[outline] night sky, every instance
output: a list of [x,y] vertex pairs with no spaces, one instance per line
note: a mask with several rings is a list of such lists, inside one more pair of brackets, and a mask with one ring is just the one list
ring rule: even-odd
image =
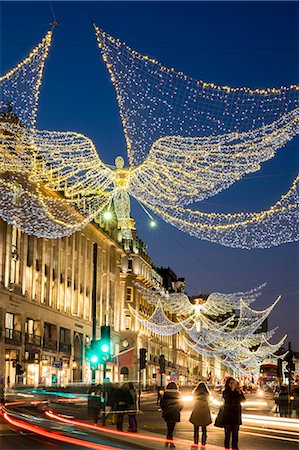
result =
[[[41,92],[37,124],[38,129],[81,132],[93,140],[103,161],[111,165],[117,155],[126,156],[125,143],[115,93],[106,68],[100,56],[90,19],[110,34],[126,42],[130,47],[194,78],[222,85],[257,88],[278,87],[298,83],[298,3],[290,2],[86,2],[24,2],[1,2],[1,75],[24,58],[46,33],[53,18],[51,6],[60,25],[54,32],[54,39],[46,65]],[[273,343],[286,333],[294,348],[299,352],[299,301],[298,245],[294,243],[266,250],[249,250],[232,249],[193,238],[158,219],[158,228],[149,228],[148,218],[137,203],[132,200],[132,215],[136,220],[138,235],[148,244],[148,252],[157,266],[171,267],[179,277],[186,277],[188,295],[196,295],[200,293],[245,291],[267,282],[262,295],[253,305],[258,310],[268,306],[282,293],[282,299],[269,318],[269,327],[279,326]],[[298,171],[298,137],[279,150],[273,159],[263,164],[261,171],[248,175],[225,191],[201,203],[202,210],[213,212],[247,212],[267,209],[288,191]]]

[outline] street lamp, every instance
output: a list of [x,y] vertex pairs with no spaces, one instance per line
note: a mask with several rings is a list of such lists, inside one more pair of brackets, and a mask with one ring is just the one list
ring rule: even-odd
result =
[[104,220],[107,220],[108,221],[112,219],[112,212],[109,210],[108,210],[104,212],[103,216]]

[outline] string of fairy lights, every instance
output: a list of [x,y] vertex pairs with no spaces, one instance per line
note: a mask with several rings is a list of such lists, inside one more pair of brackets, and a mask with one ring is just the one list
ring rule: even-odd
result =
[[[259,170],[262,163],[274,157],[277,150],[287,144],[299,131],[298,106],[299,86],[264,89],[233,88],[195,80],[140,54],[94,25],[99,46],[115,87],[124,129],[131,166],[125,169],[122,157],[116,158],[116,166],[111,168],[102,162],[92,141],[82,134],[71,132],[40,131],[35,128],[39,93],[44,66],[51,42],[52,30],[48,32],[41,42],[23,61],[1,78],[0,162],[2,191],[0,203],[0,215],[4,220],[18,225],[22,230],[36,235],[56,238],[67,235],[85,226],[90,220],[97,220],[105,209],[113,210],[124,239],[131,239],[130,196],[181,230],[195,237],[231,247],[252,248],[264,248],[298,240],[298,177],[288,192],[269,209],[256,213],[219,214],[196,211],[185,206],[215,195],[248,174]],[[6,204],[17,195],[20,200],[10,209]]]
[[[265,248],[298,240],[298,176],[289,190],[269,209],[254,213],[223,214],[209,213],[191,209],[186,206],[218,194],[248,174],[260,170],[262,163],[269,160],[299,132],[298,85],[265,89],[237,88],[195,80],[137,52],[94,25],[98,44],[114,85],[125,135],[130,166],[125,169],[122,157],[116,157],[114,168],[103,163],[93,142],[84,135],[69,131],[63,132],[38,130],[35,125],[42,77],[52,38],[53,28],[22,62],[0,78],[1,95],[0,110],[0,217],[25,232],[40,237],[56,238],[68,235],[86,226],[91,220],[98,221],[104,211],[115,214],[124,239],[131,240],[130,196],[177,228],[195,237],[231,247],[250,248]],[[253,310],[250,306],[260,294],[263,285],[248,292],[229,294],[214,293],[201,303],[191,304],[187,295],[153,291],[139,285],[138,289],[155,311],[150,317],[145,317],[129,305],[130,312],[140,324],[152,332],[166,337],[183,331],[188,346],[202,355],[212,356],[238,372],[254,371],[265,357],[273,355],[284,342],[285,336],[276,345],[269,342],[276,330],[259,334],[258,328],[272,311],[279,299],[264,311]]]
[[298,97],[299,85],[294,85],[287,87],[263,89],[235,88],[228,86],[218,86],[214,84],[196,80],[172,68],[168,68],[153,59],[139,53],[94,25],[95,31],[102,56],[110,73],[111,79],[115,87],[128,148],[128,153],[131,165],[136,166],[145,160],[151,147],[159,138],[167,136],[202,137],[219,136],[234,132],[239,133],[246,133],[256,129],[261,129],[277,121],[284,116],[298,108]]
[[[184,293],[171,294],[150,289],[135,281],[135,287],[146,301],[154,306],[154,311],[150,316],[146,316],[129,305],[129,310],[138,323],[150,332],[164,336],[170,336],[179,332],[184,333],[184,343],[199,354],[209,357],[213,357],[240,374],[255,372],[266,358],[275,357],[275,353],[280,349],[285,340],[286,335],[274,345],[269,341],[274,335],[277,328],[265,332],[259,331],[259,328],[269,315],[281,298],[279,296],[274,303],[264,310],[260,311],[252,309],[249,305],[259,296],[264,285],[244,293],[240,292],[232,294],[213,293],[208,296],[207,300],[198,299],[192,304]],[[219,299],[221,299],[221,308],[219,308]]]
[[45,36],[42,40],[25,59],[4,75],[0,77],[1,92],[0,109],[8,107],[11,112],[13,112],[15,118],[28,127],[34,127],[38,108],[38,102],[45,61],[48,55],[49,49],[51,44],[54,24],[52,28]]

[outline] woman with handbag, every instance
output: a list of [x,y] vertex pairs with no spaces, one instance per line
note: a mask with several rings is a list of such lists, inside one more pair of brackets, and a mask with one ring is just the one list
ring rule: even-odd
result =
[[201,445],[203,449],[206,443],[207,437],[207,426],[212,423],[209,405],[209,397],[210,393],[205,383],[201,381],[192,392],[194,400],[194,406],[189,420],[194,426],[194,445],[190,448],[198,448],[199,436],[199,429],[201,426],[202,434]]
[[181,398],[181,394],[175,382],[169,382],[160,401],[160,405],[162,410],[162,418],[166,421],[167,425],[167,434],[166,438],[165,447],[175,447],[173,440],[173,433],[176,423],[176,422],[180,422],[180,412],[183,407],[183,403]]
[[242,423],[241,418],[241,403],[245,401],[246,399],[243,393],[240,389],[238,382],[234,378],[230,377],[226,380],[225,387],[223,393],[224,404],[223,409],[223,423],[225,432],[225,436],[224,445],[225,449],[230,449],[230,439],[232,442],[232,450],[238,450],[238,437],[239,427]]

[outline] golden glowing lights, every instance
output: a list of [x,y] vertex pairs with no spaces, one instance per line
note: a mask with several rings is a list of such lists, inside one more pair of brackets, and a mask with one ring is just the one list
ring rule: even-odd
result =
[[[151,317],[145,317],[129,306],[130,312],[140,324],[150,331],[158,335],[169,336],[182,331],[185,335],[185,341],[188,346],[200,354],[209,357],[214,357],[238,373],[255,372],[266,357],[272,356],[283,345],[286,335],[277,344],[272,344],[268,341],[274,334],[276,329],[265,332],[256,331],[269,315],[280,299],[280,297],[267,309],[260,311],[253,310],[249,305],[259,296],[263,285],[244,293],[225,294],[217,293],[210,294],[206,302],[200,305],[191,303],[187,295],[182,293],[172,294],[155,291],[145,287],[137,282],[135,282],[136,289],[140,292],[143,298],[150,304],[155,305],[155,309]],[[176,321],[172,321],[166,316],[165,310]]]
[[[264,248],[298,240],[298,177],[289,191],[270,209],[256,213],[222,214],[205,213],[186,208],[186,205],[214,196],[248,174],[258,171],[262,163],[274,157],[276,150],[286,145],[299,131],[298,86],[255,90],[244,88],[221,87],[192,79],[132,50],[123,43],[113,38],[95,26],[100,48],[115,87],[126,138],[130,167],[125,169],[123,157],[117,157],[113,170],[102,162],[92,141],[82,134],[71,132],[39,131],[34,128],[38,97],[44,65],[51,40],[52,30],[23,62],[0,79],[2,92],[0,126],[0,162],[1,178],[0,217],[31,234],[55,238],[70,234],[103,214],[107,217],[108,212],[112,206],[124,239],[131,239],[130,195],[176,227],[196,237],[228,246],[246,248]],[[155,228],[156,224],[148,212],[151,219],[150,226]]]

